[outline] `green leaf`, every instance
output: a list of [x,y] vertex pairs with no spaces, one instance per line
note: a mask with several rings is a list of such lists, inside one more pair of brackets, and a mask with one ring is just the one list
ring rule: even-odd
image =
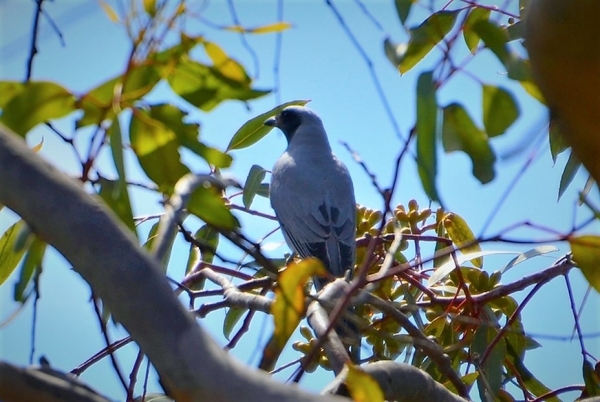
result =
[[522,58],[516,53],[509,50],[506,44],[510,39],[506,31],[496,24],[488,20],[479,20],[474,24],[472,28],[491,51],[496,55],[499,60],[505,67],[508,73],[508,77],[514,80],[521,81],[533,82],[529,61]]
[[581,270],[589,284],[596,289],[596,291],[600,292],[600,269],[597,268],[600,266],[600,237],[589,235],[583,236],[573,236],[568,238],[569,243],[572,251],[574,261]]
[[488,136],[492,137],[503,134],[514,122],[520,115],[519,109],[511,93],[502,88],[489,85],[483,85],[483,118],[484,126]]
[[494,169],[495,156],[489,144],[486,134],[476,126],[462,105],[454,103],[444,107],[443,112],[442,143],[446,152],[463,151],[471,158],[473,165],[473,175],[482,183],[486,183],[492,180],[495,176]]
[[127,183],[123,180],[109,180],[105,178],[99,178],[100,189],[99,194],[104,201],[124,224],[128,228],[136,235],[136,228],[133,217],[130,200],[128,192]]
[[406,50],[406,44],[399,44],[392,42],[389,37],[384,39],[384,52],[386,56],[391,63],[396,69],[398,67]]
[[262,182],[264,180],[266,173],[265,169],[257,165],[253,165],[250,170],[244,186],[243,193],[243,203],[246,208],[249,209],[256,194],[260,191]]
[[[194,237],[198,243],[199,243],[205,247],[201,247],[201,260],[207,263],[212,263],[214,258],[214,253],[217,249],[219,244],[219,232],[213,227],[209,225],[204,225],[195,233]],[[191,247],[196,247],[192,245]],[[186,273],[190,271],[188,270]]]
[[230,166],[232,162],[232,157],[214,148],[209,147],[199,141],[198,137],[200,128],[198,124],[184,122],[187,113],[173,105],[167,104],[159,104],[150,106],[150,113],[153,119],[160,121],[174,132],[180,145],[187,148],[204,159],[210,165],[221,168],[225,168]]
[[15,96],[22,92],[24,88],[24,84],[20,82],[12,81],[0,81],[0,109],[3,109],[8,102]]
[[575,176],[581,165],[581,163],[577,157],[574,152],[570,152],[569,158],[561,175],[559,187],[558,197],[559,201],[564,193],[575,177]]
[[232,230],[240,226],[238,221],[227,207],[224,202],[221,190],[211,186],[199,186],[193,193],[187,207],[190,212],[201,219],[206,223],[225,230]]
[[475,7],[471,9],[463,26],[463,37],[469,51],[473,54],[475,54],[480,40],[480,38],[476,31],[473,30],[473,27],[478,21],[483,20],[488,21],[491,11],[487,9],[479,7]]
[[141,64],[133,67],[126,73],[109,80],[88,92],[79,99],[79,106],[84,112],[82,116],[76,123],[77,128],[92,124],[99,124],[103,121],[115,118],[115,114],[121,110],[132,106],[140,99],[152,90],[161,78],[157,66],[150,64]]
[[220,103],[225,100],[232,99],[245,101],[263,96],[269,93],[269,91],[261,90],[255,90],[249,87],[249,81],[233,79],[225,75],[216,67],[210,67],[192,60],[182,60],[168,77],[168,81],[174,92],[193,105],[205,111],[210,111]]
[[[47,121],[65,116],[76,110],[75,103],[75,97],[63,87],[51,82],[30,82],[23,85],[23,89],[10,99],[4,106],[0,117],[0,121],[10,128],[18,134],[24,136],[30,130],[37,125]],[[13,90],[17,91],[13,86]]]
[[438,11],[430,16],[420,25],[411,31],[411,35],[406,52],[398,68],[402,75],[411,69],[429,53],[450,31],[455,23],[458,11]]
[[19,281],[15,284],[14,293],[14,301],[22,303],[26,301],[25,291],[32,278],[35,271],[42,269],[42,263],[47,244],[42,240],[37,237],[34,237],[22,263],[21,268]]
[[595,372],[594,368],[588,359],[584,359],[582,370],[585,387],[584,391],[586,398],[589,397],[600,396],[600,387],[597,380],[597,376]]
[[[454,213],[447,213],[444,217],[441,222],[443,224],[448,236],[463,254],[477,253],[482,251],[476,237],[468,225],[465,219]],[[481,268],[483,264],[483,259],[479,257],[470,260],[476,267]]]
[[249,28],[236,25],[224,27],[224,29],[229,31],[241,33],[258,34],[273,33],[282,32],[292,27],[292,24],[285,22],[282,21],[260,26],[259,27]]
[[395,0],[395,5],[398,16],[403,26],[406,22],[410,13],[411,7],[413,3],[413,0]]
[[550,119],[549,132],[549,142],[552,158],[554,163],[556,164],[557,156],[566,150],[570,148],[570,146],[566,140],[561,130],[560,126],[555,119]]
[[156,183],[161,191],[170,194],[175,185],[180,178],[189,172],[189,169],[181,163],[178,148],[180,144],[175,133],[163,123],[153,118],[148,111],[136,107],[131,118],[130,127],[130,142],[143,170],[150,179]]
[[[33,235],[27,228],[25,223],[23,220],[19,220],[8,228],[0,238],[0,285],[2,285],[15,269],[22,258]],[[21,236],[21,234],[25,229],[25,233],[29,233],[25,242]],[[23,245],[19,247],[18,243],[23,243]]]
[[382,402],[386,399],[382,391],[381,387],[373,377],[361,369],[360,366],[348,365],[348,372],[346,381],[350,395],[354,401],[365,401]]
[[227,312],[223,324],[223,333],[226,339],[230,341],[230,336],[235,326],[243,316],[249,309],[243,308],[230,308]]
[[[479,367],[480,375],[477,380],[481,401],[494,400],[502,386],[503,369],[504,361],[507,351],[505,339],[500,339],[493,348],[484,364]],[[481,357],[490,346],[490,344],[497,334],[498,330],[488,326],[481,326],[475,333],[473,340],[471,353],[475,353]]]
[[271,131],[272,127],[263,125],[267,119],[276,115],[282,111],[285,108],[292,105],[297,105],[304,106],[310,101],[306,100],[297,100],[295,101],[287,102],[265,113],[259,115],[249,120],[234,134],[227,147],[226,152],[233,150],[246,148],[262,139],[267,134]]
[[429,198],[434,201],[439,200],[436,185],[437,166],[436,143],[437,116],[438,112],[435,83],[433,79],[433,72],[423,72],[419,77],[417,87],[417,120],[416,125],[417,137],[416,141],[417,151],[417,160],[419,175],[425,191]]

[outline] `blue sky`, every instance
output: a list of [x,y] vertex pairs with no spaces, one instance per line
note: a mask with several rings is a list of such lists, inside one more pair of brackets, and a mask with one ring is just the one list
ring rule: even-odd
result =
[[[284,33],[279,70],[279,93],[249,103],[249,110],[242,103],[226,102],[209,113],[199,112],[161,85],[148,96],[150,100],[173,102],[190,112],[190,119],[201,123],[201,138],[209,144],[224,149],[232,135],[246,120],[275,106],[278,100],[312,99],[310,106],[322,116],[335,153],[347,164],[355,182],[357,202],[379,210],[383,205],[369,178],[340,143],[344,141],[358,153],[383,187],[391,185],[393,165],[403,143],[394,130],[373,83],[367,64],[341,27],[331,9],[322,1],[285,1],[284,18],[294,26]],[[559,178],[566,159],[564,154],[554,167],[544,139],[540,137],[545,117],[545,108],[506,78],[501,64],[490,54],[485,53],[471,61],[465,69],[484,82],[500,84],[516,93],[522,116],[505,135],[492,141],[499,157],[518,149],[517,156],[496,162],[497,180],[483,187],[472,177],[470,161],[462,153],[440,154],[438,187],[447,209],[462,215],[478,234],[493,213],[487,236],[519,222],[532,222],[565,233],[587,215],[575,206],[578,190],[587,178],[582,171],[560,202],[556,202]],[[123,27],[110,22],[95,1],[66,0],[46,3],[46,10],[64,35],[64,47],[45,19],[42,24],[32,78],[55,81],[80,94],[122,71],[129,49]],[[98,351],[103,344],[89,300],[90,290],[55,252],[46,260],[38,318],[35,359],[43,354],[57,367],[68,371]],[[368,56],[403,138],[414,124],[416,80],[421,71],[434,68],[441,58],[435,51],[411,72],[401,76],[383,54],[383,39],[388,36],[398,43],[408,40],[391,2],[367,1],[362,2],[383,28],[379,28],[364,14],[356,1],[334,1]],[[0,0],[0,80],[23,80],[29,45],[34,1]],[[236,33],[218,31],[190,16],[186,24],[189,33],[204,36],[222,46],[227,53],[241,62],[255,79],[255,88],[274,88],[275,35],[246,36],[251,47],[258,56],[258,70],[252,56]],[[544,347],[528,353],[526,363],[532,372],[552,388],[580,382],[581,359],[577,342],[554,341],[542,336],[536,338]],[[573,325],[563,280],[557,279],[543,288],[523,311],[525,330],[534,334],[570,336]],[[235,164],[225,173],[243,181],[253,163],[269,169],[286,146],[283,134],[274,131],[252,148],[233,152]],[[13,322],[0,329],[0,358],[22,365],[28,364],[32,311],[30,303]],[[438,101],[442,106],[455,101],[465,103],[475,120],[480,123],[481,85],[467,74],[459,74],[438,92]],[[41,154],[70,173],[78,170],[71,151],[51,134],[39,127],[28,135],[28,143],[35,144],[45,138]],[[277,21],[276,1],[234,1],[241,24],[252,27]],[[412,197],[425,207],[428,203],[420,184],[413,159],[404,158],[394,202],[406,204]],[[255,365],[269,320],[258,317],[244,344],[231,353]],[[107,362],[101,362],[82,377],[113,398],[122,396]],[[565,244],[555,244],[561,251],[522,264],[505,274],[504,284],[551,265],[555,258],[569,251]],[[195,6],[205,19],[221,26],[234,24],[225,2],[208,2],[206,8]],[[582,314],[584,333],[598,333],[598,295],[593,293]],[[157,198],[137,190],[134,194],[134,214],[141,215],[161,212]],[[0,321],[17,308],[12,302],[12,285],[18,278],[14,274],[0,289]],[[175,278],[182,277],[188,248],[181,243],[173,254],[168,274]],[[257,240],[276,226],[242,216],[249,233]],[[201,323],[221,341],[222,314],[217,312]],[[332,379],[328,375],[306,375],[302,385],[316,391]],[[521,229],[513,234],[532,239],[551,239],[553,234]],[[484,267],[489,273],[507,263],[511,257],[487,258]],[[579,304],[587,287],[576,271],[572,276]],[[520,178],[499,210],[494,207],[516,176]],[[490,244],[487,249],[526,251],[531,247]],[[421,22],[428,12],[416,5],[411,25]],[[5,209],[0,214],[0,230],[15,219]],[[144,177],[132,158],[127,165],[133,177]],[[585,340],[592,355],[600,349],[598,338]],[[68,133],[73,127],[72,117],[56,123]],[[258,199],[253,207],[270,213],[267,200]],[[523,174],[519,172],[528,157],[535,159]],[[277,244],[283,241],[278,233],[268,243]],[[282,246],[271,253],[279,255],[288,249]],[[131,347],[125,361],[135,356]],[[598,224],[587,230],[598,232]],[[194,55],[202,60],[205,56],[200,52]]]

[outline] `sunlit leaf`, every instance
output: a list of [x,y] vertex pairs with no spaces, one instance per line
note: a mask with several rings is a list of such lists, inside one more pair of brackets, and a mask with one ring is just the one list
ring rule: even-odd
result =
[[[30,231],[26,230],[28,235],[26,240],[20,239],[21,234],[26,227],[25,221],[19,220],[8,228],[2,235],[0,238],[0,285],[2,285],[15,269],[22,258],[33,235]],[[18,246],[18,243],[25,243],[21,246]]]
[[287,102],[265,113],[259,115],[247,121],[234,135],[231,139],[227,147],[226,152],[238,149],[242,149],[254,144],[264,137],[267,133],[271,131],[272,127],[263,125],[267,119],[276,115],[286,107],[293,105],[298,105],[303,106],[309,102],[308,100],[297,100],[295,101]]
[[425,57],[450,31],[455,23],[458,11],[438,11],[430,16],[420,25],[416,28],[411,30],[411,35],[406,52],[398,68],[401,74],[406,73]]
[[[448,235],[458,249],[464,254],[480,252],[481,248],[476,237],[464,219],[460,216],[454,213],[447,213],[442,220],[442,222]],[[483,264],[483,258],[475,258],[470,260],[476,267],[481,268]]]
[[[481,400],[494,400],[502,386],[503,370],[504,360],[507,353],[505,339],[500,339],[489,353],[486,361],[479,368],[480,375],[477,380]],[[475,333],[473,340],[471,353],[475,353],[479,357],[483,356],[489,347],[491,347],[491,343],[498,333],[498,330],[489,326],[480,326]],[[492,394],[488,395],[488,387]]]
[[417,120],[416,124],[417,136],[417,163],[420,178],[425,191],[431,200],[435,201],[439,200],[436,187],[437,166],[436,143],[437,114],[438,110],[436,95],[436,90],[432,72],[424,72],[419,77],[417,87]]
[[136,109],[131,118],[130,129],[130,137],[131,145],[139,161],[142,168],[148,177],[165,193],[170,193],[177,181],[187,173],[189,173],[189,169],[181,163],[178,149],[179,145],[176,134],[168,127],[161,122],[151,117],[148,111],[141,109]]
[[411,7],[414,1],[415,0],[395,0],[394,2],[397,13],[400,20],[403,25],[405,24],[408,17],[410,13]]
[[24,293],[28,286],[36,270],[41,270],[43,258],[45,253],[47,244],[42,240],[35,236],[22,262],[19,281],[15,285],[13,298],[17,302],[23,303],[26,299]]
[[309,279],[316,275],[325,276],[326,272],[322,263],[317,258],[310,258],[297,262],[292,262],[288,266],[279,276],[276,289],[274,301],[271,307],[271,311],[274,321],[274,345],[280,350],[285,344],[298,325],[305,313],[305,303],[304,286]]
[[240,33],[259,34],[282,32],[292,27],[291,23],[281,21],[252,28],[243,27],[238,25],[229,26],[224,28],[227,30]]
[[230,341],[230,336],[237,323],[243,316],[248,310],[244,308],[235,308],[233,307],[228,309],[223,324],[223,333],[226,339]]
[[140,99],[152,90],[161,78],[158,67],[153,64],[133,65],[126,74],[118,76],[107,81],[93,89],[81,97],[79,101],[79,106],[84,112],[82,116],[76,123],[78,128],[92,124],[98,124],[105,120],[113,119],[121,110],[132,106]]
[[232,230],[239,227],[239,222],[231,213],[231,212],[224,202],[221,190],[207,184],[206,186],[200,186],[194,190],[187,207],[190,212],[201,219],[205,222],[216,227],[228,230]]
[[510,261],[501,271],[503,273],[507,271],[516,265],[528,260],[534,257],[559,250],[554,246],[544,245],[546,246],[540,246],[522,253]]
[[489,9],[479,7],[475,7],[470,10],[466,20],[463,26],[463,37],[469,51],[474,55],[480,40],[479,35],[473,29],[474,24],[481,20],[488,20],[491,12]]
[[37,153],[42,149],[44,142],[44,138],[42,137],[39,143],[32,147],[31,148],[32,151],[36,153]]
[[247,75],[243,66],[236,61],[232,59],[216,44],[212,42],[205,41],[203,42],[206,52],[211,59],[215,68],[225,77],[232,80],[237,81],[246,85],[249,85],[251,81],[250,77]]
[[347,366],[348,372],[345,383],[354,402],[376,402],[380,401],[383,402],[385,399],[384,395],[377,381],[371,376],[362,370],[361,370],[359,366],[349,365]]
[[259,191],[266,174],[266,170],[258,165],[253,165],[250,170],[244,186],[243,193],[243,203],[246,208],[250,208],[250,207],[255,196]]
[[200,125],[193,123],[186,123],[184,120],[187,115],[187,113],[173,105],[167,104],[157,104],[150,107],[150,111],[152,118],[162,122],[165,126],[170,128],[175,134],[180,145],[187,148],[199,156],[205,159],[207,163],[213,166],[221,168],[229,167],[232,161],[232,157],[214,148],[208,146],[199,141],[199,135]]
[[99,0],[100,5],[109,18],[113,23],[117,23],[121,20],[120,19],[118,15],[109,3],[105,0]]
[[0,81],[0,109],[3,109],[8,102],[15,96],[23,90],[25,86],[23,83],[14,81]]
[[446,152],[450,152],[460,150],[465,152],[471,158],[473,165],[473,174],[481,183],[486,183],[492,180],[495,176],[494,169],[495,156],[485,133],[477,127],[462,105],[454,103],[443,108],[442,142]]
[[143,4],[145,12],[147,13],[152,17],[154,17],[156,14],[156,0],[143,0]]
[[243,100],[248,100],[266,95],[269,91],[250,89],[249,82],[234,80],[225,76],[215,67],[210,67],[195,61],[189,59],[180,62],[177,67],[168,77],[168,81],[174,92],[193,105],[205,111],[209,111],[223,101],[228,99]]
[[0,117],[0,121],[17,133],[22,136],[38,124],[54,119],[66,116],[75,110],[75,98],[68,90],[57,84],[49,82],[30,82],[24,85],[23,89],[10,99],[4,106]]
[[574,261],[581,270],[589,284],[595,288],[600,293],[600,269],[598,268],[600,265],[600,236],[585,235],[583,236],[573,236],[568,238],[572,252]]
[[488,136],[492,137],[503,134],[514,122],[519,116],[520,112],[512,94],[504,89],[499,87],[488,85],[482,85],[483,95],[483,120],[485,129]]
[[558,199],[560,199],[564,193],[575,177],[577,172],[582,164],[577,157],[574,152],[570,152],[569,158],[561,175],[560,182],[559,186]]

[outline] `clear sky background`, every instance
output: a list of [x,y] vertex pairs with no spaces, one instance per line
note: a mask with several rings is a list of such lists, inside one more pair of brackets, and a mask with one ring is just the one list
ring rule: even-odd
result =
[[[383,54],[383,39],[388,36],[396,42],[405,42],[408,37],[398,19],[392,1],[334,1],[349,29],[354,33],[373,68],[349,38],[330,7],[323,1],[289,1],[284,3],[284,19],[294,26],[283,34],[283,46],[279,65],[279,93],[249,103],[227,102],[206,114],[174,96],[165,85],[159,85],[149,96],[150,100],[172,102],[190,112],[190,120],[201,123],[201,138],[209,144],[224,150],[235,131],[247,120],[285,101],[311,98],[310,106],[321,115],[335,152],[348,166],[355,183],[357,202],[374,209],[382,209],[382,201],[366,174],[340,142],[344,141],[361,156],[382,187],[390,187],[395,160],[411,127],[415,124],[416,79],[421,72],[436,66],[441,54],[434,51],[412,71],[402,77]],[[472,176],[470,160],[463,154],[440,155],[438,188],[447,209],[463,216],[477,234],[491,218],[484,234],[491,235],[519,222],[533,222],[564,234],[589,215],[575,204],[587,174],[580,172],[561,200],[557,202],[558,184],[567,155],[562,155],[554,167],[543,132],[546,113],[543,107],[506,78],[502,65],[488,52],[473,59],[465,69],[472,74],[458,74],[438,92],[438,103],[444,105],[457,101],[466,104],[471,114],[481,126],[481,89],[473,75],[483,82],[500,84],[514,92],[522,112],[518,121],[506,134],[492,142],[498,157],[495,181],[482,187]],[[45,9],[64,37],[64,45],[43,17],[33,73],[33,79],[55,81],[77,93],[83,93],[121,72],[130,49],[123,27],[111,22],[96,2],[84,0],[64,0],[45,3]],[[55,367],[67,371],[83,362],[104,346],[90,300],[90,289],[57,253],[48,253],[42,276],[35,347],[35,362],[43,354]],[[557,279],[543,287],[523,311],[524,328],[544,347],[527,353],[525,363],[550,389],[581,382],[581,357],[577,341],[569,341],[574,325],[563,280]],[[193,2],[192,8],[203,18],[191,15],[185,23],[189,34],[206,36],[243,64],[254,79],[256,88],[273,89],[277,81],[274,74],[276,35],[245,36],[256,60],[237,34],[214,28],[234,23],[226,1]],[[35,1],[0,0],[0,80],[24,80]],[[30,301],[15,319],[0,329],[0,359],[22,365],[29,364],[33,309]],[[250,149],[234,152],[235,163],[226,173],[243,182],[253,163],[269,169],[286,146],[284,136],[276,130]],[[38,127],[26,137],[30,145],[45,139],[41,154],[71,174],[79,169],[71,150],[48,131]],[[242,25],[252,27],[277,21],[277,1],[238,0],[233,2]],[[403,160],[394,202],[406,204],[414,197],[422,207],[428,205],[411,156]],[[270,318],[257,317],[243,342],[231,353],[255,366],[269,331]],[[580,316],[588,352],[600,354],[598,311],[599,297],[593,292]],[[85,373],[83,379],[112,398],[123,398],[108,361],[103,361]],[[560,250],[517,266],[503,277],[504,284],[547,267],[569,250],[566,244],[553,243]],[[19,279],[15,273],[0,289],[0,323],[7,319],[18,307],[12,302],[13,285]],[[161,213],[157,197],[135,190],[133,202],[135,215]],[[247,234],[257,240],[276,227],[275,223],[242,217]],[[168,275],[179,280],[183,274],[187,257],[186,244],[179,244],[173,254]],[[223,344],[222,313],[214,313],[200,323]],[[305,376],[301,385],[317,391],[333,378],[324,372]],[[511,233],[527,239],[553,239],[556,234],[522,229]],[[580,305],[587,287],[579,272],[570,274],[576,290],[576,302]],[[491,272],[504,266],[513,256],[486,258],[484,269]],[[394,118],[392,123],[374,84],[373,75],[377,77]],[[411,17],[412,25],[420,23],[429,13],[416,4]],[[4,230],[16,218],[5,209],[0,212],[0,230]],[[485,249],[526,251],[532,247],[488,244]],[[135,349],[130,346],[122,357],[126,374],[135,355]],[[72,132],[74,116],[56,123],[64,132]],[[132,158],[127,163],[133,179],[144,177]],[[268,201],[259,199],[252,207],[269,213]],[[517,13],[517,1],[509,1],[497,5]],[[266,242],[273,247],[283,242],[279,233]],[[280,255],[288,249],[284,245],[271,251],[273,256]],[[298,357],[292,351],[281,359],[281,363]],[[509,189],[508,198],[498,207],[499,199]],[[207,60],[200,50],[193,54],[200,60]],[[592,201],[598,201],[596,189],[592,191]],[[465,6],[457,0],[450,8]],[[113,340],[123,334],[113,330]],[[598,232],[598,224],[586,231]],[[528,158],[534,161],[523,171]],[[289,372],[278,377],[284,381]],[[437,9],[444,5],[434,1]]]

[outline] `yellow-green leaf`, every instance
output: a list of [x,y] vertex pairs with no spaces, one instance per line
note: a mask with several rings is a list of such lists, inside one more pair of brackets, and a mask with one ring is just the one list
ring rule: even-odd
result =
[[[448,213],[443,217],[442,222],[450,239],[451,239],[459,250],[464,254],[472,253],[481,251],[481,247],[477,241],[477,239],[464,219],[458,215],[453,213]],[[476,267],[481,268],[483,264],[483,259],[481,257],[470,260]]]
[[446,152],[450,152],[459,150],[463,151],[471,158],[473,165],[473,174],[480,182],[486,183],[494,179],[495,174],[494,169],[495,155],[489,143],[487,135],[475,125],[468,113],[461,104],[453,103],[443,108],[442,142]]
[[417,120],[416,124],[417,138],[417,162],[419,175],[425,191],[431,200],[435,201],[439,200],[436,185],[437,168],[436,139],[437,117],[438,109],[435,84],[433,78],[433,72],[423,72],[419,77],[417,85]]
[[130,129],[130,137],[131,145],[139,161],[142,168],[148,177],[155,182],[162,191],[170,194],[174,186],[180,178],[189,173],[189,169],[181,163],[178,149],[179,143],[175,134],[171,129],[161,122],[151,117],[148,111],[141,109],[135,109],[131,118]]
[[287,267],[279,276],[275,293],[275,297],[271,309],[274,320],[274,333],[278,345],[283,347],[305,314],[305,301],[304,286],[311,277],[317,275],[327,275],[322,262],[315,258],[309,258],[298,262],[292,262]]
[[120,19],[118,15],[108,2],[104,0],[99,0],[99,2],[102,8],[109,18],[113,23],[117,23],[121,20]]
[[568,240],[570,244],[574,261],[581,270],[589,284],[599,292],[600,292],[600,236],[585,235],[583,236],[574,236],[569,238]]
[[187,207],[189,211],[210,225],[227,230],[232,230],[240,226],[238,221],[231,213],[231,212],[224,202],[221,190],[211,186],[199,186],[193,192]]
[[394,1],[396,10],[399,18],[402,24],[405,24],[408,17],[410,13],[411,7],[415,0],[396,0]]
[[21,92],[24,88],[24,84],[20,82],[12,81],[0,81],[0,109],[3,109],[8,102],[15,96]]
[[383,392],[377,382],[373,377],[361,370],[359,366],[349,365],[347,366],[348,372],[346,380],[346,384],[353,401],[358,402],[382,402],[385,400]]
[[67,115],[75,110],[75,98],[68,90],[57,84],[50,82],[30,82],[25,84],[22,90],[8,101],[4,107],[0,117],[0,121],[17,133],[22,136],[38,124],[45,122],[49,120],[62,117]]
[[430,16],[420,25],[411,31],[411,35],[406,52],[399,66],[399,70],[402,75],[411,69],[429,53],[450,31],[455,23],[458,11],[438,11]]
[[475,55],[477,47],[479,43],[480,39],[476,31],[473,30],[473,27],[478,21],[483,20],[488,21],[491,12],[489,9],[478,7],[474,7],[469,13],[467,18],[463,26],[463,37],[466,44],[471,53]]
[[295,101],[287,102],[265,113],[259,115],[251,119],[242,125],[234,135],[227,146],[226,152],[233,150],[245,148],[257,142],[264,137],[267,133],[271,131],[272,127],[263,125],[267,119],[276,115],[284,109],[285,107],[293,105],[299,105],[303,106],[309,102],[308,100],[297,100]]
[[291,23],[281,21],[252,28],[248,28],[238,25],[228,26],[224,29],[231,31],[240,33],[261,34],[280,32],[282,32],[292,27]]
[[230,341],[230,336],[235,326],[241,317],[243,317],[244,313],[249,310],[245,308],[239,308],[231,307],[227,312],[223,324],[223,333],[226,339]]
[[487,135],[493,137],[504,133],[514,122],[519,116],[520,112],[512,94],[503,88],[490,85],[482,85],[483,95],[483,120]]
[[[20,220],[8,228],[0,238],[0,285],[2,285],[15,269],[22,258],[30,241],[33,237],[32,233],[26,229],[26,225],[24,221]],[[27,233],[26,239],[22,238],[22,233]]]
[[248,85],[251,81],[249,77],[246,73],[242,65],[229,57],[219,46],[212,42],[205,41],[203,43],[207,54],[211,59],[215,68],[226,78]]

